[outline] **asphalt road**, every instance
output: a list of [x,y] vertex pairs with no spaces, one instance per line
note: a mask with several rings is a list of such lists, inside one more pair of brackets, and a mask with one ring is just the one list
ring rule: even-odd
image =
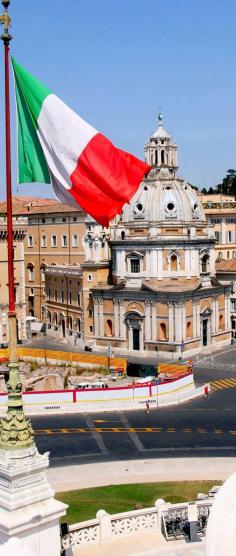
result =
[[145,414],[144,410],[120,412],[120,411],[58,416],[33,417],[32,422],[35,430],[37,446],[40,452],[51,451],[51,466],[71,465],[77,463],[126,459],[162,457],[221,456],[236,456],[236,345],[213,356],[203,356],[194,362],[194,369],[195,381],[197,385],[210,381],[213,385],[213,390],[208,400],[198,399],[180,406],[152,409],[150,414]]

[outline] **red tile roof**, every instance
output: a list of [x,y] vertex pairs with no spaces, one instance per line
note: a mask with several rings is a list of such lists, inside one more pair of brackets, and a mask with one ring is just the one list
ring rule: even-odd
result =
[[225,272],[236,271],[236,259],[230,259],[228,260],[222,260],[218,262],[216,262],[216,272],[220,271]]
[[[13,196],[12,199],[13,215],[23,215],[30,214],[39,214],[46,213],[50,214],[57,213],[69,213],[80,212],[83,210],[78,207],[78,209],[72,207],[72,206],[61,204],[55,199],[49,199],[41,198],[30,196]],[[0,214],[5,214],[7,211],[7,206],[6,201],[2,201],[4,202],[0,202]]]

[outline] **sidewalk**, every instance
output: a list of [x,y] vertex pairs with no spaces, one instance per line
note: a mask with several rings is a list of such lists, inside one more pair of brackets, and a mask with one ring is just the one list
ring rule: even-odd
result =
[[188,544],[184,541],[180,540],[167,542],[160,532],[148,532],[135,535],[129,537],[119,538],[100,544],[87,545],[85,548],[75,549],[72,556],[110,556],[112,553],[112,556],[186,556],[204,556],[204,542]]
[[130,460],[124,461],[100,462],[77,465],[51,468],[47,471],[47,477],[55,492],[61,492],[71,490],[100,486],[122,484],[154,482],[177,481],[210,480],[224,480],[232,474],[236,469],[236,457],[207,457],[205,458],[174,458]]

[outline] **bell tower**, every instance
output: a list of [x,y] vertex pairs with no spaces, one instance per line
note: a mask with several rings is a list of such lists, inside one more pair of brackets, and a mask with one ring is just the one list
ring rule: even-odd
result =
[[177,151],[177,145],[171,136],[165,129],[163,125],[163,115],[160,113],[158,117],[158,126],[155,132],[151,135],[150,139],[146,142],[145,149],[145,162],[154,168],[156,172],[160,173],[160,177],[166,178],[175,177],[176,172],[178,168]]

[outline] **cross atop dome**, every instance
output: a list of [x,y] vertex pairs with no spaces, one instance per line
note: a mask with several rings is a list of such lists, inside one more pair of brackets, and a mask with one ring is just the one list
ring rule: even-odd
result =
[[163,114],[159,112],[158,119],[158,126],[156,130],[152,133],[150,138],[147,142],[145,146],[145,161],[154,168],[158,172],[160,172],[160,176],[166,177],[175,175],[178,168],[177,155],[177,146],[175,142],[169,133],[165,129],[163,125]]

